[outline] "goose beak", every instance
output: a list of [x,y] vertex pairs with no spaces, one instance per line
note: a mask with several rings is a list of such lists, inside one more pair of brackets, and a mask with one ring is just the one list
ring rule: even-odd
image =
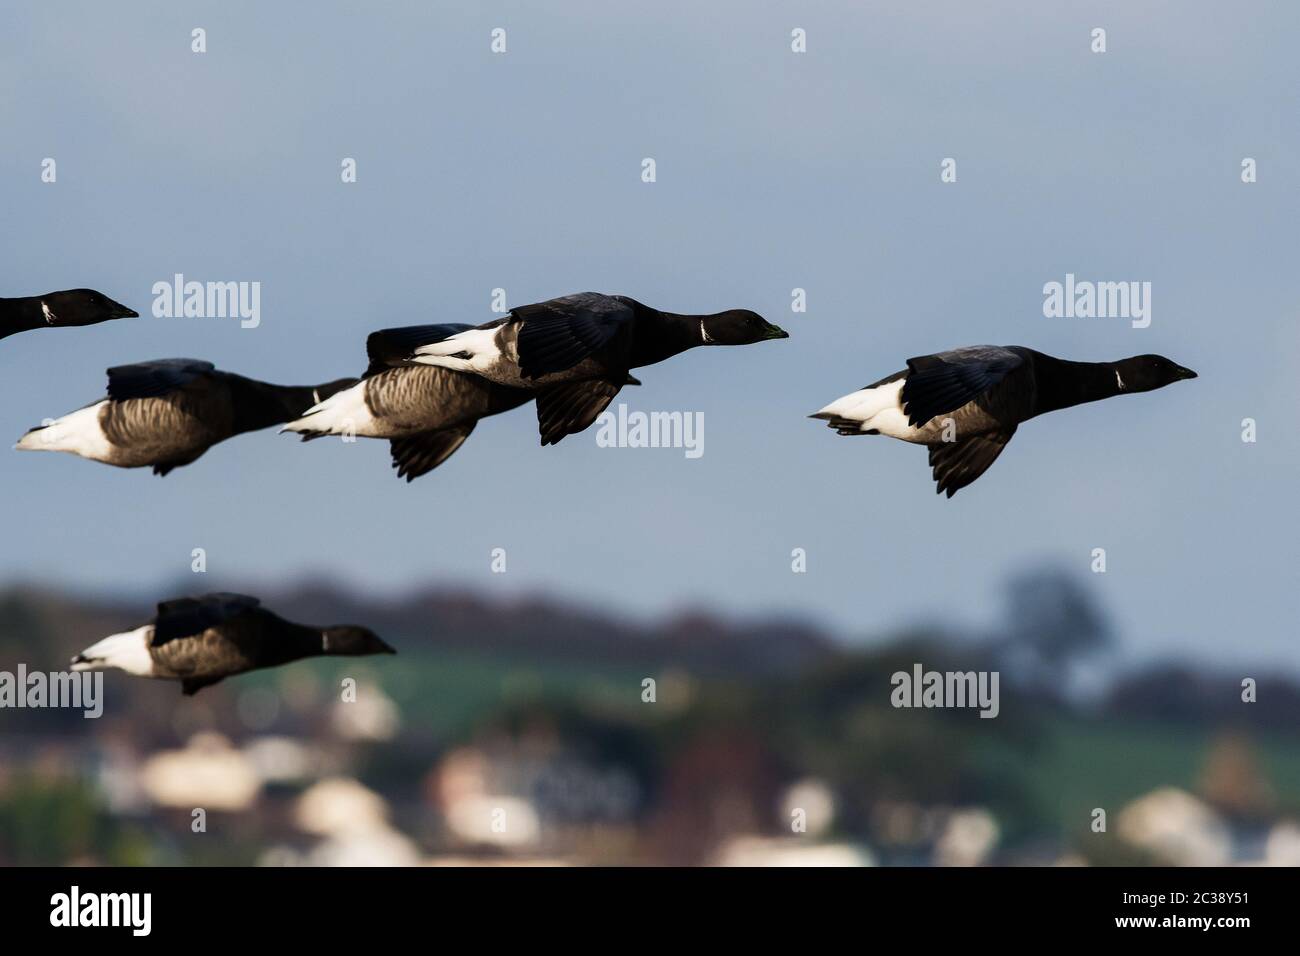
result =
[[1198,377],[1197,373],[1190,369],[1180,366],[1177,370],[1177,374],[1180,379],[1194,379]]
[[769,323],[762,337],[762,340],[781,339],[789,338],[789,334],[777,326]]
[[128,307],[116,302],[112,302],[110,309],[110,314],[112,318],[129,318],[138,317],[138,313]]

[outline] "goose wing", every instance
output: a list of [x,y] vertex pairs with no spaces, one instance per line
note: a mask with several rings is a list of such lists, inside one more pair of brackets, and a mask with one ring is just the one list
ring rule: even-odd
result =
[[569,369],[608,344],[621,329],[629,327],[635,316],[633,308],[620,298],[597,293],[586,292],[519,307],[510,312],[518,327],[517,342],[520,372],[524,378],[533,378]]
[[936,483],[936,493],[945,493],[950,498],[959,490],[974,482],[992,465],[1015,433],[1016,425],[1006,430],[981,433],[953,442],[942,442],[929,445],[929,460]]
[[539,390],[536,396],[537,416],[542,446],[558,443],[565,436],[583,431],[597,419],[624,385],[641,385],[638,380],[628,374],[621,383],[602,379],[587,379],[553,386]]
[[463,444],[475,427],[475,421],[461,426],[422,433],[414,436],[391,440],[390,445],[393,466],[397,471],[397,476],[406,478],[408,483],[436,468],[446,460]]
[[183,358],[172,358],[119,366],[108,369],[108,397],[114,401],[162,396],[184,387],[194,381],[215,371],[214,365],[207,361]]
[[411,366],[417,364],[410,360],[414,352],[421,346],[445,340],[453,335],[473,329],[471,325],[465,324],[447,323],[402,327],[377,331],[368,336],[366,345],[369,364],[364,377],[371,377],[390,368]]
[[261,604],[257,598],[234,593],[218,592],[195,598],[184,598],[158,603],[154,625],[154,631],[151,646],[158,647],[172,640],[198,635],[211,628],[234,619],[257,608]]
[[909,371],[903,385],[901,399],[910,424],[919,427],[939,415],[956,410],[986,394],[1012,371],[1024,364],[1024,356],[1012,349],[994,346],[973,346],[909,359],[907,363]]

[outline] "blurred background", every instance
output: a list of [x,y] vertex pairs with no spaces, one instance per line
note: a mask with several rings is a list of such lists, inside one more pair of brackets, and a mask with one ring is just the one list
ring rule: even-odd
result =
[[[0,735],[0,863],[375,865],[428,863],[891,865],[1230,863],[1300,865],[1300,684],[1258,673],[1258,703],[1242,704],[1239,674],[1170,659],[1123,671],[1115,669],[1114,624],[1085,581],[1041,567],[1013,578],[1003,590],[1003,621],[987,631],[934,627],[846,639],[794,620],[731,621],[700,610],[643,623],[545,599],[501,600],[466,591],[420,590],[393,601],[367,601],[341,585],[296,587],[264,594],[265,604],[289,618],[312,622],[365,621],[400,649],[397,657],[316,660],[235,678],[184,699],[177,684],[106,672],[104,716],[92,721],[71,710],[7,710]],[[27,588],[0,593],[0,659],[55,670],[85,644],[82,635],[118,632],[149,617],[149,608]],[[1001,669],[1000,715],[982,720],[976,710],[894,709],[889,677],[918,663],[937,670]],[[344,701],[343,679],[356,681],[355,701]],[[195,808],[204,809],[204,831],[194,832]]]
[[[244,863],[449,861],[975,863],[1296,861],[1300,763],[1295,628],[1300,612],[1294,495],[1300,457],[1295,231],[1300,143],[1296,4],[1191,2],[816,4],[742,0],[613,5],[588,0],[317,3],[308,12],[247,2],[7,3],[0,32],[0,202],[7,223],[0,296],[90,285],[139,310],[143,318],[0,341],[0,440],[100,397],[109,365],[188,355],[267,381],[301,384],[360,372],[369,331],[423,322],[487,322],[494,288],[514,305],[593,288],[680,312],[752,307],[791,332],[790,340],[691,353],[647,370],[619,397],[633,410],[703,412],[704,451],[597,448],[593,430],[543,450],[530,408],[487,420],[449,463],[408,487],[392,478],[386,442],[298,442],[269,430],[224,443],[163,479],[46,453],[0,455],[0,670],[57,668],[95,639],[150,618],[155,601],[227,587],[249,591],[289,618],[370,624],[401,651],[391,660],[312,662],[239,678],[185,700],[177,687],[105,674],[106,715],[0,709],[0,862]],[[803,416],[922,353],[983,342],[1021,344],[1080,361],[1159,352],[1201,373],[1194,381],[1029,422],[985,477],[950,501],[936,499],[922,450],[882,439],[844,440]],[[934,669],[1001,668],[1001,715],[890,708],[890,674],[918,663]],[[1152,282],[1152,323],[1043,317],[1043,284],[1079,280]],[[261,282],[261,322],[151,317],[153,283],[187,280]],[[362,681],[355,704],[339,701],[344,676]],[[1240,700],[1245,677],[1259,681],[1258,702]],[[193,549],[205,550],[208,573],[190,574]],[[943,159],[956,160],[957,182],[939,182]],[[58,182],[41,182],[43,159],[57,160]]]

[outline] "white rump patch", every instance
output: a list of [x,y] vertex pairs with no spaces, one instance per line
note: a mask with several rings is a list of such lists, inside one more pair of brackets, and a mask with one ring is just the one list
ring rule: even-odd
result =
[[338,392],[308,409],[301,418],[287,423],[280,429],[284,431],[345,435],[351,434],[366,437],[383,437],[381,430],[365,399],[365,389],[369,380],[363,380],[357,384]]
[[109,403],[107,399],[93,405],[80,409],[53,421],[44,427],[30,431],[20,439],[15,448],[19,450],[39,450],[68,452],[88,459],[106,462],[110,460],[114,449],[103,432],[100,422],[100,411]]
[[859,430],[865,433],[873,431],[902,440],[918,442],[923,440],[921,431],[910,425],[902,408],[901,395],[904,378],[872,388],[862,389],[839,398],[816,413],[816,417],[827,419],[842,418],[859,424]]
[[108,636],[88,648],[80,655],[88,660],[72,664],[73,671],[101,670],[111,668],[117,668],[137,676],[153,676],[154,670],[153,660],[149,652],[149,647],[153,634],[153,625],[145,625],[134,630]]

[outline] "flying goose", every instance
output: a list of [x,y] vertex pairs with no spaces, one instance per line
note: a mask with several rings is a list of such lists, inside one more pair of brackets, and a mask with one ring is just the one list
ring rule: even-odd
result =
[[356,656],[397,652],[368,629],[355,626],[312,627],[290,622],[261,607],[257,598],[231,593],[214,593],[195,598],[184,598],[158,603],[155,619],[133,630],[108,636],[71,659],[74,672],[118,668],[136,676],[180,680],[184,696],[234,675],[314,656]]
[[0,338],[38,328],[84,326],[121,318],[138,317],[138,313],[92,289],[74,289],[27,297],[0,299]]
[[[308,409],[300,419],[286,424],[281,430],[300,433],[305,441],[329,435],[348,435],[390,439],[393,468],[409,482],[442,464],[466,440],[479,419],[516,408],[536,397],[534,391],[502,385],[473,374],[413,362],[409,357],[415,348],[473,328],[467,325],[444,324],[397,328],[374,332],[366,340],[370,364],[361,382]],[[623,384],[640,385],[636,379],[627,374]]]
[[280,430],[301,433],[303,442],[333,434],[390,439],[392,463],[399,477],[411,481],[444,463],[468,437],[480,419],[519,407],[533,398],[532,391],[497,384],[487,379],[434,366],[415,364],[408,357],[414,348],[472,327],[465,325],[425,325],[375,331],[368,337],[366,347],[370,363],[361,381],[317,403]]
[[927,446],[937,493],[946,492],[949,498],[987,470],[1013,436],[1019,424],[1044,413],[1131,392],[1151,391],[1180,380],[1197,378],[1196,373],[1158,355],[1142,355],[1111,362],[1077,362],[1060,359],[1023,347],[971,346],[909,359],[907,368],[834,401],[809,417],[824,420],[840,435],[879,434]]
[[27,432],[14,447],[20,450],[63,451],[122,468],[152,466],[156,475],[165,475],[174,468],[191,463],[213,445],[235,435],[280,423],[300,415],[305,409],[353,383],[355,379],[342,379],[318,386],[279,386],[218,370],[210,362],[193,359],[164,359],[108,369],[108,397]]
[[552,444],[591,425],[625,383],[630,369],[651,365],[698,346],[750,344],[769,339],[787,338],[788,334],[752,311],[739,309],[704,315],[664,313],[624,296],[585,292],[515,308],[506,316],[478,327],[444,326],[448,331],[441,338],[416,345],[406,357],[411,362],[475,374],[503,386],[534,391],[542,445]]

